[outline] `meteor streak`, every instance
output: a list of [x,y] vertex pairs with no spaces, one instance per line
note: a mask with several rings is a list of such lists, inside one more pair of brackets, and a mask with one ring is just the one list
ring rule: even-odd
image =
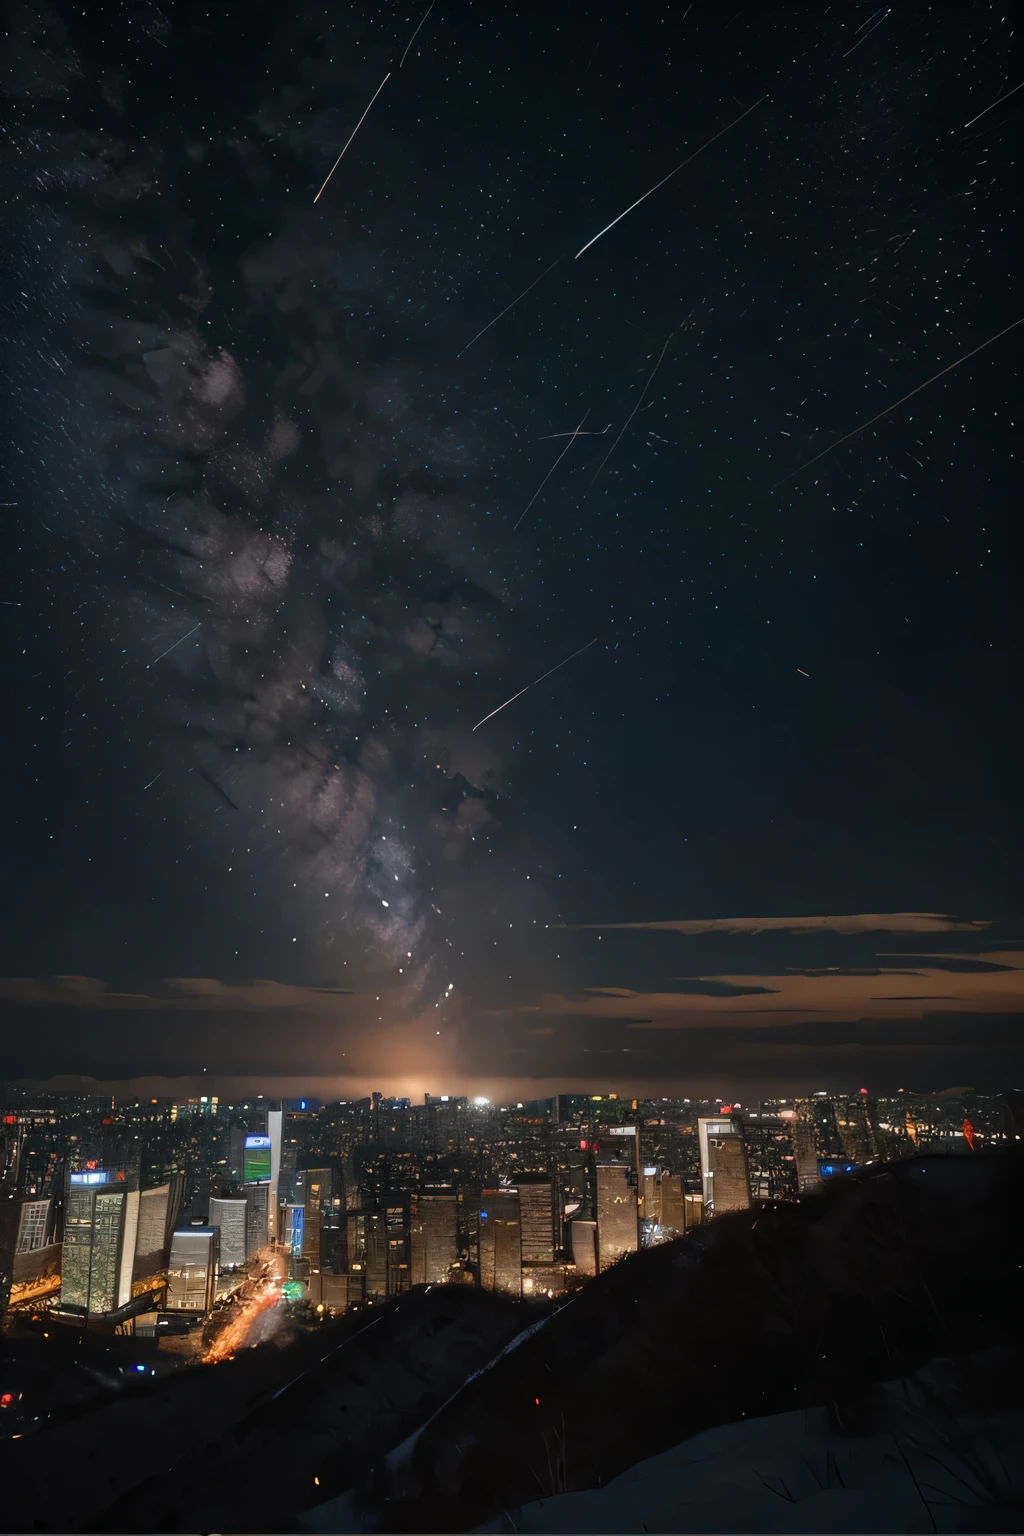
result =
[[564,258],[560,255],[515,299],[474,336],[456,356],[458,358],[507,313],[512,309]]
[[740,122],[767,98],[766,95],[703,144],[688,157],[606,226],[585,245],[576,255],[576,260],[607,232],[656,191],[670,180],[707,148]]
[[336,160],[323,184],[314,199],[314,205],[318,202],[341,160],[354,139],[371,108],[392,73],[389,71],[375,93]]
[[517,529],[525,516],[539,496],[545,485],[572,444],[590,413],[588,409],[578,428],[569,436],[569,440],[549,470],[515,525],[513,531]]
[[578,436],[605,436],[611,429],[612,424],[608,424],[605,428],[600,431],[593,430],[589,431],[582,431],[578,428],[570,432],[562,432],[554,434],[543,435],[537,439],[538,441],[553,440],[557,438],[568,437],[572,438]]
[[641,406],[672,338],[671,334],[666,340],[659,356],[649,376],[637,403],[598,469],[591,483],[591,488],[612,455]]
[[416,37],[429,16],[437,0],[431,0],[431,2],[411,37],[402,56],[399,67],[404,65],[405,59],[414,42]]
[[186,634],[176,641],[150,663],[146,668],[147,670],[168,654],[179,645],[183,643],[200,629],[202,625],[198,624]]
[[1022,80],[1018,85],[984,109],[967,123],[963,127],[968,128],[975,122],[1020,90],[1024,84]]
[[597,636],[569,657],[564,659],[514,695],[487,715],[472,728],[473,732],[520,697],[527,691],[541,682],[596,643]]
[[780,479],[772,486],[773,490],[785,483],[803,470],[818,462],[827,455],[878,422],[942,377],[982,351],[1024,322],[1024,315],[1002,330],[916,387],[910,392],[866,422],[862,424]]

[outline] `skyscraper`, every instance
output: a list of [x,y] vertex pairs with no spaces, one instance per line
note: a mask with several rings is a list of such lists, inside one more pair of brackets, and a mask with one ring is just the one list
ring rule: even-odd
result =
[[636,1169],[631,1162],[616,1160],[600,1155],[597,1160],[596,1173],[597,1197],[597,1257],[598,1271],[603,1272],[628,1253],[636,1252],[639,1245],[638,1188]]
[[[0,1233],[6,1228],[7,1242],[0,1236],[0,1269],[10,1277],[10,1293],[7,1299],[14,1303],[24,1302],[52,1292],[59,1286],[61,1244],[53,1238],[55,1200],[51,1197],[41,1199],[24,1196],[10,1201],[0,1196]],[[0,1307],[7,1304],[2,1295],[3,1283],[0,1277]]]
[[523,1264],[551,1264],[554,1258],[555,1230],[554,1181],[548,1176],[525,1176],[516,1180],[519,1198],[521,1233],[521,1258]]
[[70,1174],[62,1257],[61,1310],[99,1316],[113,1311],[131,1301],[133,1265],[139,1216],[140,1193],[101,1169]]
[[518,1297],[522,1294],[522,1279],[520,1197],[516,1188],[485,1189],[482,1193],[482,1207],[480,1211],[480,1281],[482,1288],[501,1292]]
[[597,1273],[597,1221],[589,1218],[574,1217],[569,1224],[571,1258],[578,1276],[585,1279],[593,1278]]
[[266,1131],[245,1134],[243,1146],[243,1182],[246,1190],[255,1187],[265,1187],[267,1191],[266,1201],[256,1203],[265,1210],[266,1230],[263,1242],[277,1240],[279,1223],[278,1203],[281,1174],[283,1122],[285,1116],[280,1108],[266,1110]]
[[845,1151],[834,1103],[821,1094],[808,1098],[794,1100],[793,1149],[797,1174],[798,1194],[804,1194],[818,1188],[819,1182],[818,1159],[844,1159]]
[[366,1213],[363,1227],[365,1247],[364,1280],[365,1296],[370,1299],[379,1299],[387,1296],[388,1268],[388,1245],[386,1211],[374,1210]]
[[406,1292],[410,1285],[409,1245],[410,1199],[409,1195],[393,1195],[388,1200],[385,1215],[387,1250],[387,1296],[396,1296]]
[[329,1231],[333,1215],[335,1177],[333,1169],[328,1168],[304,1169],[303,1178],[304,1221],[303,1254],[308,1259],[312,1271],[321,1269],[323,1260],[323,1233],[326,1226]]
[[270,1235],[269,1218],[269,1206],[270,1188],[269,1184],[246,1186],[244,1193],[247,1212],[247,1257],[252,1257],[268,1244]]
[[865,1092],[853,1096],[834,1100],[834,1109],[837,1129],[844,1158],[849,1162],[859,1167],[878,1157],[878,1149],[874,1128],[871,1122],[869,1099]]
[[661,1225],[668,1235],[682,1234],[687,1227],[684,1194],[681,1175],[663,1173],[661,1179]]
[[410,1250],[411,1281],[413,1285],[446,1283],[458,1259],[458,1200],[454,1189],[447,1187],[428,1188],[412,1198]]
[[171,1235],[180,1217],[184,1194],[184,1175],[177,1174],[159,1186],[140,1192],[139,1218],[132,1277],[134,1292],[163,1282],[167,1271]]
[[736,1116],[700,1117],[698,1127],[705,1214],[711,1217],[729,1212],[749,1209],[751,1204],[749,1176],[741,1123]]
[[227,1197],[223,1198],[211,1198],[209,1205],[209,1226],[219,1230],[219,1264],[222,1273],[244,1268],[247,1256],[247,1200],[243,1197]]
[[797,1176],[798,1194],[805,1194],[814,1190],[819,1185],[818,1162],[818,1141],[813,1101],[809,1099],[797,1099],[794,1106],[793,1133],[793,1147]]
[[656,1165],[643,1168],[642,1207],[641,1213],[644,1221],[658,1228],[663,1225],[662,1214],[662,1178],[660,1169]]
[[304,1204],[289,1202],[280,1207],[281,1242],[290,1252],[294,1260],[304,1257],[304,1230],[305,1208]]
[[193,1227],[174,1232],[171,1245],[166,1305],[169,1310],[203,1313],[211,1309],[214,1301],[219,1249],[219,1229],[214,1227]]

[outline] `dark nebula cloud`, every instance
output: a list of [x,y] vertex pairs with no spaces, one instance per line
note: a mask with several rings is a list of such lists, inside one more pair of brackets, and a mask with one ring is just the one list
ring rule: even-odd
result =
[[[28,211],[66,293],[46,317],[56,376],[48,380],[70,446],[49,488],[52,537],[64,548],[53,600],[78,612],[84,694],[111,689],[153,753],[153,790],[170,822],[189,825],[223,902],[249,907],[239,948],[251,966],[253,915],[269,938],[264,963],[281,965],[294,935],[306,970],[405,977],[403,1007],[433,1004],[451,981],[445,936],[462,914],[470,925],[496,874],[493,840],[506,778],[501,752],[469,731],[476,711],[499,696],[523,628],[522,599],[492,528],[493,497],[482,480],[480,414],[496,412],[485,384],[466,396],[450,387],[453,338],[473,321],[438,271],[410,254],[400,212],[384,204],[371,232],[348,211],[354,183],[365,200],[375,173],[355,156],[315,209],[306,187],[319,158],[338,137],[363,76],[356,59],[340,70],[302,21],[273,80],[245,75],[247,50],[229,18],[143,7],[119,15],[141,30],[141,45],[118,59],[109,34],[26,8],[12,64],[23,98],[61,101],[60,120],[20,133],[14,168],[44,184]],[[239,41],[242,56],[212,99],[184,91],[189,57],[201,57],[200,83],[227,41]],[[138,776],[149,760],[142,742],[122,740]],[[402,161],[393,148],[379,174],[393,186]],[[296,33],[284,18],[272,31],[282,44]],[[501,468],[489,443],[487,472]]]

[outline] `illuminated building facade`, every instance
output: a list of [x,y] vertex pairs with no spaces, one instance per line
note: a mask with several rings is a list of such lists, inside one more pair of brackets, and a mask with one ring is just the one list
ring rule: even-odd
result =
[[14,1248],[10,1271],[11,1283],[9,1301],[16,1305],[51,1293],[59,1287],[61,1247],[54,1234],[55,1202],[53,1198],[40,1199],[22,1197],[11,1202],[2,1202],[9,1207],[6,1213],[0,1205],[0,1227],[6,1217],[13,1230]]
[[704,1211],[708,1217],[749,1209],[751,1205],[750,1182],[741,1122],[736,1116],[700,1117],[698,1124]]
[[453,1188],[428,1188],[413,1197],[410,1222],[410,1271],[412,1285],[446,1283],[459,1258],[458,1233],[458,1199]]
[[302,1193],[305,1211],[304,1220],[303,1253],[308,1260],[312,1270],[317,1270],[333,1256],[323,1254],[323,1249],[331,1246],[330,1234],[337,1224],[334,1220],[335,1210],[335,1176],[333,1168],[307,1168],[303,1174]]
[[367,1212],[364,1219],[365,1248],[364,1281],[365,1294],[368,1299],[379,1299],[387,1297],[388,1265],[388,1245],[386,1213],[380,1210]]
[[549,1176],[527,1176],[516,1180],[519,1199],[521,1238],[521,1261],[523,1265],[549,1265],[554,1261],[556,1219],[554,1202],[555,1184]]
[[219,1258],[219,1229],[215,1227],[193,1227],[174,1232],[171,1243],[166,1304],[167,1310],[200,1313],[206,1313],[213,1307]]
[[281,1240],[294,1258],[301,1258],[304,1254],[304,1234],[305,1208],[303,1204],[288,1203],[281,1207],[281,1225],[282,1233]]
[[574,1217],[569,1224],[569,1247],[571,1259],[578,1277],[588,1279],[595,1277],[598,1271],[597,1260],[597,1221],[592,1218],[578,1218]]
[[597,1200],[596,1229],[597,1263],[598,1273],[603,1272],[627,1254],[636,1252],[639,1246],[639,1217],[637,1172],[631,1161],[614,1160],[602,1154],[598,1156],[596,1168],[596,1192]]
[[480,1283],[483,1288],[518,1297],[522,1294],[522,1271],[520,1197],[517,1189],[506,1187],[498,1189],[483,1189],[480,1216]]
[[270,1237],[270,1221],[269,1216],[270,1184],[247,1186],[244,1192],[246,1207],[247,1256],[252,1257],[268,1244]]
[[681,1175],[662,1172],[660,1183],[660,1223],[670,1237],[683,1233],[687,1227],[685,1196]]
[[833,1100],[836,1125],[843,1160],[856,1166],[862,1166],[878,1158],[879,1150],[874,1121],[873,1107],[866,1092]]
[[248,1204],[244,1197],[211,1198],[209,1205],[209,1226],[219,1231],[219,1263],[221,1272],[235,1271],[244,1267],[247,1257],[247,1218]]
[[163,1283],[166,1277],[171,1236],[181,1215],[184,1193],[184,1175],[176,1174],[164,1183],[141,1192],[139,1203],[139,1219],[133,1267],[132,1288],[135,1293]]
[[103,1169],[70,1174],[63,1241],[60,1310],[99,1316],[112,1312],[131,1301],[133,1264],[138,1230],[140,1194]]

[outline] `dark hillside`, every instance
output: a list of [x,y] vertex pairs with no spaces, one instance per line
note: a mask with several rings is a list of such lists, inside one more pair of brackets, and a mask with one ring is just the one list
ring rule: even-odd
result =
[[811,1405],[825,1405],[836,1428],[854,1434],[871,1429],[877,1383],[905,1375],[937,1355],[957,1357],[986,1344],[1004,1347],[1011,1384],[1021,1338],[1020,1293],[1024,1159],[1017,1152],[989,1157],[918,1158],[825,1187],[821,1195],[800,1203],[722,1219],[688,1237],[629,1258],[594,1282],[530,1339],[464,1390],[422,1433],[401,1466],[381,1475],[374,1491],[382,1530],[463,1530],[540,1496],[601,1485],[635,1463],[710,1427]]

